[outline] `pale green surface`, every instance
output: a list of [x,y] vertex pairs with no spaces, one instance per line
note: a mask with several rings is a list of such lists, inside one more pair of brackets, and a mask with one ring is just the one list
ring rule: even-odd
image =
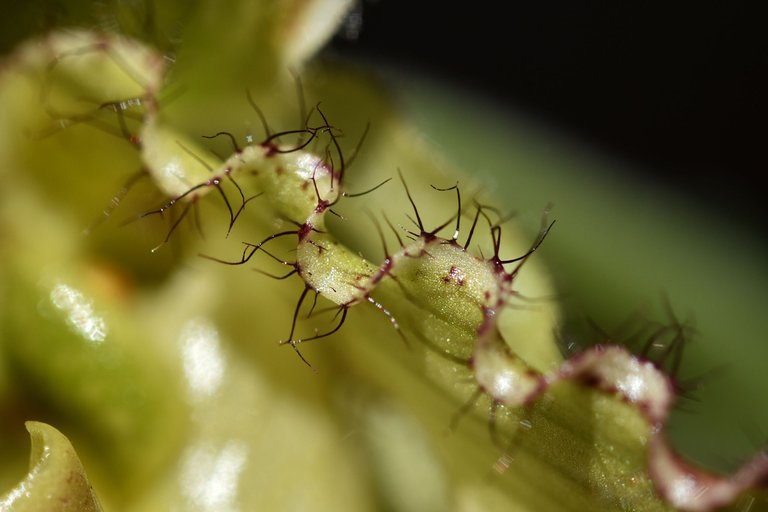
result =
[[74,449],[66,437],[54,428],[43,423],[29,421],[25,423],[31,438],[31,452],[28,476],[8,493],[0,496],[0,510],[18,512],[38,512],[47,510],[61,512],[101,512],[102,508],[89,483],[87,477]]

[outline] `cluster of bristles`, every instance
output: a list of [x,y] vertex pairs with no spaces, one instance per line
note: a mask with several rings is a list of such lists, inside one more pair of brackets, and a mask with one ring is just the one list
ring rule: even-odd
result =
[[[303,362],[311,366],[299,349],[300,344],[334,335],[343,327],[350,307],[368,302],[384,314],[398,334],[405,340],[400,323],[385,305],[373,296],[378,285],[386,278],[399,284],[398,261],[421,258],[429,263],[432,249],[439,246],[467,254],[481,219],[489,225],[492,248],[490,256],[473,257],[480,266],[486,265],[497,282],[496,296],[486,293],[487,302],[478,304],[486,321],[478,325],[471,357],[466,358],[447,352],[427,338],[416,336],[424,345],[439,355],[468,368],[477,380],[476,390],[454,416],[451,425],[455,428],[459,418],[475,406],[482,395],[490,398],[489,427],[492,438],[504,450],[495,467],[502,472],[508,467],[510,450],[515,440],[501,440],[495,427],[499,407],[515,408],[533,403],[558,381],[574,381],[616,396],[636,406],[653,428],[649,444],[649,472],[658,492],[677,507],[704,510],[729,499],[767,474],[766,463],[754,462],[742,469],[743,477],[738,484],[719,480],[680,461],[666,442],[664,425],[677,395],[693,390],[696,382],[681,385],[656,367],[666,367],[672,376],[678,373],[688,331],[678,323],[659,327],[649,335],[640,349],[641,359],[614,345],[599,345],[572,356],[556,373],[546,376],[529,369],[514,368],[519,362],[509,348],[487,341],[488,331],[495,329],[495,316],[512,297],[527,298],[513,288],[515,279],[530,256],[538,250],[554,223],[547,223],[545,214],[540,233],[527,252],[508,260],[501,256],[502,218],[494,222],[488,212],[499,213],[492,207],[476,203],[473,219],[466,240],[459,242],[463,212],[459,187],[434,188],[439,191],[455,191],[458,206],[455,214],[432,230],[426,228],[403,175],[399,175],[412,209],[414,230],[402,228],[404,237],[385,215],[384,220],[398,242],[398,251],[389,251],[380,223],[372,218],[384,250],[383,264],[354,271],[346,282],[335,284],[339,289],[345,285],[354,292],[334,298],[338,290],[322,289],[315,285],[314,268],[299,258],[291,262],[269,251],[266,245],[279,238],[295,237],[297,246],[321,255],[332,251],[322,218],[344,197],[351,198],[374,192],[389,179],[362,193],[350,194],[343,190],[343,179],[346,168],[335,130],[317,108],[325,122],[321,125],[269,135],[261,144],[266,160],[300,153],[321,133],[328,134],[341,166],[335,167],[331,158],[319,159],[312,170],[308,186],[314,194],[315,202],[305,219],[283,219],[294,224],[295,228],[273,234],[256,243],[246,242],[240,260],[230,261],[204,255],[208,259],[229,265],[245,265],[260,251],[290,270],[282,276],[258,271],[279,280],[298,275],[305,284],[294,308],[288,337],[279,343],[290,345]],[[165,243],[196,200],[195,192],[213,187],[219,192],[230,214],[228,233],[248,203],[263,192],[247,198],[231,175],[234,168],[226,167],[223,176],[234,184],[240,195],[240,208],[233,209],[221,187],[221,175],[199,184],[141,216],[163,213],[188,196],[193,198],[166,234]],[[312,301],[308,315],[313,315],[320,294],[335,303],[337,323],[326,331],[301,338],[294,337],[302,307],[312,293]],[[528,385],[509,396],[496,394],[492,381],[519,370]],[[697,489],[720,488],[725,497],[709,498],[702,491],[699,495],[679,497],[675,478],[685,474]],[[622,379],[636,372],[648,391],[640,396],[631,395]],[[287,148],[276,143],[279,137],[298,133],[308,135],[308,140]],[[443,279],[446,284],[464,285],[461,269],[452,265]],[[487,354],[498,359],[503,369],[488,382],[482,377],[495,370],[481,358]],[[331,185],[324,196],[318,183],[320,177],[329,178]],[[443,238],[438,234],[455,221],[455,228],[451,238]],[[524,408],[520,424],[523,433],[531,427]],[[232,139],[236,155],[243,153],[230,133],[218,132]],[[643,362],[654,354],[656,362]]]
[[[509,259],[501,258],[501,224],[508,219],[502,218],[495,222],[489,217],[488,211],[497,212],[495,208],[475,203],[476,209],[469,233],[463,244],[458,241],[461,229],[461,219],[464,214],[458,185],[446,188],[432,187],[439,191],[455,191],[458,205],[456,214],[430,231],[426,228],[402,173],[398,170],[400,180],[413,210],[414,217],[406,216],[418,230],[410,230],[402,227],[398,230],[384,214],[384,220],[398,241],[399,249],[394,253],[389,250],[381,225],[375,217],[370,216],[383,246],[383,262],[378,267],[370,266],[370,272],[354,273],[346,284],[355,292],[337,297],[340,284],[327,293],[313,285],[314,269],[299,259],[289,261],[276,255],[265,246],[274,240],[286,237],[296,237],[297,247],[308,246],[321,255],[329,249],[325,244],[330,238],[323,222],[323,215],[328,212],[341,217],[333,208],[343,198],[353,198],[372,193],[391,180],[387,179],[368,190],[358,193],[349,193],[344,190],[343,178],[350,162],[345,162],[335,131],[320,110],[316,108],[326,122],[322,128],[330,140],[329,147],[334,148],[340,167],[336,167],[325,150],[326,159],[316,164],[308,180],[315,195],[315,204],[305,219],[282,219],[294,224],[295,228],[272,234],[258,242],[243,242],[244,248],[239,260],[231,261],[205,255],[201,256],[214,261],[233,266],[245,265],[260,251],[290,270],[282,275],[271,274],[259,269],[255,270],[279,281],[297,274],[305,283],[294,309],[289,336],[280,344],[290,344],[302,360],[310,365],[298,349],[299,344],[327,337],[339,331],[345,322],[349,308],[359,303],[367,302],[385,314],[397,333],[405,339],[399,323],[389,310],[372,296],[378,284],[387,277],[398,281],[396,264],[397,256],[414,259],[430,256],[428,246],[433,245],[447,245],[459,251],[467,252],[481,218],[488,222],[493,246],[491,257],[477,259],[479,265],[487,265],[500,279],[510,295],[523,296],[512,289],[512,284],[526,259],[538,249],[554,223],[543,223],[541,232],[532,246],[524,255]],[[314,294],[308,317],[313,314],[319,296],[324,295],[336,303],[335,309],[338,320],[335,326],[324,332],[301,338],[294,337],[301,309],[310,294]],[[283,149],[267,154],[266,159],[278,153],[285,155],[297,152],[305,148],[309,142],[287,150]],[[322,194],[318,185],[319,176],[331,178],[326,197]],[[451,238],[442,238],[437,234],[455,221],[455,229]],[[306,128],[313,138],[318,133],[319,128]],[[510,272],[505,265],[519,263]],[[439,354],[452,358],[451,354],[438,350]],[[452,273],[461,272],[455,267],[451,267]],[[427,346],[433,347],[428,340],[424,340]],[[285,172],[279,166],[275,172]],[[469,366],[470,360],[461,360]],[[277,134],[296,133],[300,130]],[[504,306],[499,302],[492,307]],[[354,154],[361,148],[359,143]]]
[[[457,418],[483,395],[490,397],[492,422],[499,405],[514,408],[533,403],[558,382],[571,381],[608,393],[634,405],[650,425],[648,472],[659,493],[675,506],[692,510],[707,510],[732,501],[740,492],[767,480],[768,458],[758,456],[729,479],[714,476],[684,463],[675,455],[664,438],[664,425],[677,394],[692,388],[671,379],[678,374],[688,329],[678,322],[653,329],[641,344],[638,357],[618,345],[602,344],[571,355],[556,371],[545,374],[533,370],[515,355],[498,333],[496,316],[514,298],[526,299],[513,285],[527,259],[539,248],[552,226],[545,218],[538,236],[526,253],[508,260],[501,257],[502,224],[506,219],[495,208],[475,202],[473,221],[464,244],[459,243],[463,212],[459,187],[434,188],[440,192],[455,191],[458,206],[455,214],[432,230],[426,228],[401,172],[399,176],[413,211],[413,229],[402,228],[404,235],[384,216],[400,247],[390,252],[379,221],[372,218],[385,252],[381,266],[369,263],[337,241],[326,230],[324,217],[343,197],[351,198],[374,192],[389,179],[364,192],[349,195],[344,189],[344,174],[360,148],[364,135],[352,158],[345,160],[337,138],[341,132],[331,125],[319,105],[302,118],[302,128],[272,134],[256,102],[247,97],[262,122],[266,134],[263,142],[240,147],[231,132],[219,132],[205,138],[226,137],[232,142],[233,154],[215,165],[157,122],[157,85],[145,84],[143,96],[97,103],[92,111],[74,114],[55,109],[48,101],[49,87],[46,81],[41,90],[41,104],[60,129],[84,122],[125,138],[141,152],[145,168],[129,179],[102,214],[100,221],[109,216],[140,177],[150,177],[169,199],[131,220],[173,212],[180,203],[185,207],[172,219],[161,246],[165,244],[191,210],[199,231],[197,200],[215,188],[229,214],[228,235],[250,201],[263,196],[276,216],[293,224],[294,228],[273,234],[256,243],[246,242],[240,260],[232,261],[204,256],[227,265],[246,265],[259,251],[290,269],[285,275],[270,276],[281,280],[297,274],[305,285],[294,309],[289,336],[280,343],[289,344],[307,365],[298,345],[329,336],[340,330],[351,307],[365,301],[384,313],[399,335],[406,339],[395,316],[373,295],[386,279],[396,283],[406,300],[427,302],[442,299],[428,294],[436,286],[443,286],[445,293],[479,315],[477,321],[468,328],[469,345],[463,354],[451,353],[424,336],[417,337],[438,354],[471,370],[477,388]],[[313,298],[309,314],[314,312],[319,295],[333,302],[338,321],[330,330],[299,339],[294,337],[301,308],[311,291]],[[101,52],[131,77],[130,68],[106,40],[56,55],[44,71],[50,76],[68,58]],[[469,255],[468,251],[481,218],[489,227],[492,250],[490,257]],[[296,260],[286,261],[264,247],[272,240],[296,236]],[[161,166],[180,156],[188,159],[188,167],[181,169],[181,179],[169,182]],[[422,265],[431,282],[406,282],[402,275],[409,265]],[[330,138],[319,157],[305,150],[324,135]],[[239,179],[252,179],[257,192],[247,196]],[[225,182],[234,187],[240,200],[233,204],[224,189]],[[107,110],[116,114],[117,125],[105,123],[100,115]],[[455,221],[455,229],[451,238],[443,238],[438,234]],[[302,137],[294,145],[283,145],[279,139],[295,135]],[[308,122],[315,111],[323,121],[315,127]],[[197,179],[201,167],[209,173],[204,179]],[[130,123],[139,123],[139,130],[131,132]],[[449,321],[460,323],[462,319],[451,317]],[[288,189],[292,194],[277,194]]]

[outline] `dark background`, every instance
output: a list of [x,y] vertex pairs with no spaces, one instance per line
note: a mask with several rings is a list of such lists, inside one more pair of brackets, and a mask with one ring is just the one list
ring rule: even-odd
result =
[[768,223],[764,208],[766,160],[766,83],[761,76],[766,68],[765,30],[756,11],[739,2],[667,2],[663,3],[542,1],[538,2],[462,2],[456,5],[381,0],[359,4],[362,26],[352,23],[332,42],[332,51],[343,56],[410,67],[462,85],[532,115],[587,144],[630,163],[697,200],[717,214],[748,227],[755,227],[763,240]]

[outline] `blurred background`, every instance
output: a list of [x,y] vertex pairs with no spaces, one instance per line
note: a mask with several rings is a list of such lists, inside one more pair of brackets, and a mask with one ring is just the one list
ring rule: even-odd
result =
[[[768,279],[762,175],[767,167],[763,150],[766,83],[760,74],[767,63],[759,19],[742,1],[722,4],[591,2],[513,2],[502,7],[485,1],[435,7],[412,2],[382,0],[360,2],[323,56],[363,66],[392,84],[426,137],[522,214],[522,224],[535,232],[543,205],[554,201],[558,226],[541,251],[567,301],[566,315],[591,315],[608,328],[646,302],[657,304],[663,292],[684,319],[690,312],[703,334],[688,357],[691,377],[725,367],[698,394],[697,414],[674,417],[672,436],[685,453],[718,468],[732,468],[764,444],[768,434],[768,399],[764,365],[768,358]],[[82,2],[79,7],[41,0],[19,3],[1,0],[10,14],[0,32],[0,48],[4,53],[32,33],[67,24],[67,20],[99,19],[99,5],[108,10],[109,2]],[[120,5],[141,7],[144,1],[125,1]]]
[[768,168],[764,147],[767,82],[760,76],[766,71],[765,33],[758,24],[759,16],[744,2],[575,2],[564,1],[494,3],[490,2],[441,3],[439,9],[427,3],[382,0],[361,2],[331,47],[337,54],[430,74],[447,83],[458,85],[521,113],[528,115],[609,156],[630,164],[639,172],[703,204],[721,218],[765,232],[768,222],[762,204],[764,192],[762,176]]

